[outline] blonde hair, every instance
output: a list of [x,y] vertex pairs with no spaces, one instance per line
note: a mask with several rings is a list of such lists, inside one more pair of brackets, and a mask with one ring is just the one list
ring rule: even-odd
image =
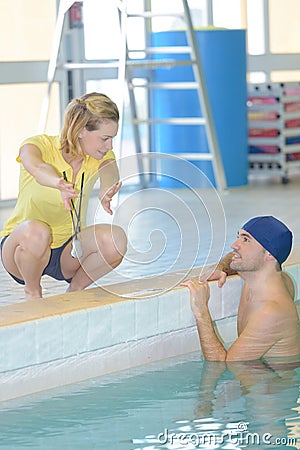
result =
[[117,106],[107,95],[100,93],[95,92],[91,93],[85,94],[79,98],[73,99],[66,108],[63,127],[60,134],[61,148],[63,152],[67,153],[72,157],[83,156],[84,154],[80,144],[79,135],[83,128],[85,128],[89,131],[97,130],[102,122],[106,120],[111,120],[117,123],[119,122],[119,111]]

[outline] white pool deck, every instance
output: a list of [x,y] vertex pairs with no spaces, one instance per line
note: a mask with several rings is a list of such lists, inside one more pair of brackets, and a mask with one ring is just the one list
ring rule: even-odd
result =
[[[194,237],[191,220],[187,220],[187,205],[197,223],[202,219],[197,217],[199,198],[190,197],[188,192],[176,190],[172,195],[175,200],[175,210],[171,204],[169,194],[157,208],[166,212],[167,228],[170,232],[171,248],[175,245],[175,250],[168,252],[175,258],[170,264],[170,255],[161,261],[155,254],[141,263],[133,250],[140,240],[142,244],[152,231],[161,227],[164,219],[158,225],[151,199],[158,193],[144,190],[134,199],[135,207],[134,211],[143,212],[146,216],[143,223],[142,214],[134,232],[129,251],[132,256],[122,263],[117,273],[106,277],[105,284],[100,287],[100,281],[84,292],[65,294],[66,285],[49,279],[44,282],[45,298],[37,300],[25,301],[22,290],[0,267],[1,290],[0,343],[1,347],[0,374],[0,401],[7,400],[47,389],[130,368],[158,360],[196,351],[201,355],[194,319],[190,309],[188,289],[180,286],[180,280],[200,273],[201,258],[190,257],[195,246],[195,238],[188,240],[179,257],[176,248],[177,234],[172,231],[168,219],[171,215],[180,231],[182,244],[186,235]],[[295,176],[288,185],[283,185],[277,180],[252,184],[246,187],[230,189],[220,196],[226,222],[226,232],[224,237],[223,219],[219,219],[223,229],[214,228],[214,239],[221,254],[227,253],[239,227],[248,219],[256,215],[272,214],[284,221],[294,232],[294,250],[283,268],[291,274],[297,288],[297,300],[300,283],[300,228],[299,199],[300,177]],[[236,313],[243,281],[237,276],[229,277],[225,286],[220,290],[215,282],[211,282],[211,314],[225,343],[231,342],[236,336]],[[11,212],[10,205],[4,203],[0,213],[1,225]],[[211,193],[206,194],[205,200],[212,221],[215,213],[210,203]],[[136,215],[130,207],[130,196],[124,196],[127,216]],[[200,244],[200,251],[208,252],[211,247]],[[218,252],[213,250],[210,257],[212,263]],[[121,217],[119,223],[133,224]],[[152,250],[159,241],[153,240]],[[164,229],[164,237],[168,238],[168,232]],[[147,215],[147,208],[151,213],[151,219]],[[165,253],[169,244],[164,245]],[[147,263],[151,269],[147,273]],[[159,193],[160,199],[165,196]]]

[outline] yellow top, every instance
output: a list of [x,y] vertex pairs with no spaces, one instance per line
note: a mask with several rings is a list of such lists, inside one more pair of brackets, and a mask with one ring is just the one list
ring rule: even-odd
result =
[[[36,220],[41,221],[49,225],[52,235],[52,241],[51,248],[56,248],[61,246],[73,233],[73,227],[70,212],[65,208],[62,200],[60,190],[44,186],[36,182],[33,176],[28,173],[21,162],[20,155],[16,158],[20,165],[19,192],[17,202],[13,214],[6,222],[0,236],[5,236],[10,234],[16,226],[27,220]],[[38,147],[41,152],[43,160],[53,166],[61,176],[65,170],[68,181],[71,181],[73,177],[73,169],[63,158],[60,148],[60,141],[59,136],[49,136],[44,134],[29,138],[22,142],[21,146],[28,143],[33,144]],[[97,178],[98,174],[98,169],[104,160],[115,159],[114,152],[111,150],[99,161],[89,156],[86,156],[78,173],[75,182],[75,188],[80,191],[82,173],[84,172],[84,185],[82,198],[81,217],[81,226],[84,227],[89,198]],[[79,199],[75,199],[74,203],[76,207]]]

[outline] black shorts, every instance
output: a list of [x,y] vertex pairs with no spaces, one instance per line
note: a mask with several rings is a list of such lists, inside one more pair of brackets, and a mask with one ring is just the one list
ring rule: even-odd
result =
[[[72,281],[72,278],[66,279],[63,275],[61,270],[60,259],[62,252],[66,246],[72,239],[71,236],[60,248],[51,249],[51,253],[49,261],[42,274],[43,275],[47,275],[57,280],[63,280],[69,283]],[[25,285],[25,282],[8,272],[13,279],[20,284]],[[1,255],[1,261],[2,259],[2,251],[3,245],[8,236],[5,236],[1,241],[0,245]]]

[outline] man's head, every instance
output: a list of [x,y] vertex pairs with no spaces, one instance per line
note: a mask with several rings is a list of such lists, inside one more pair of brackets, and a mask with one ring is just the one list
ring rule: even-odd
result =
[[293,237],[292,233],[284,223],[272,216],[259,216],[251,219],[242,226],[242,230],[247,231],[254,239],[260,243],[262,247],[270,253],[278,262],[280,266],[286,260],[290,253],[292,247]]

